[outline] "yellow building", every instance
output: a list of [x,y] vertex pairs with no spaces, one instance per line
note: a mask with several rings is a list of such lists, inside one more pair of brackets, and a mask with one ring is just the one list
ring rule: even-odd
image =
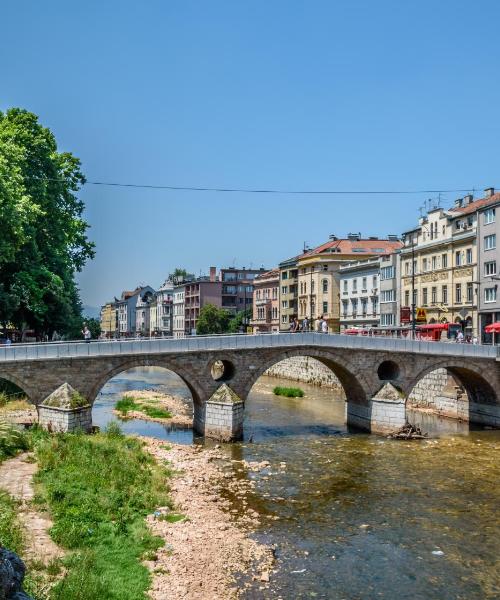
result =
[[100,320],[101,332],[103,336],[108,337],[114,337],[116,332],[117,319],[116,314],[116,307],[114,303],[110,302],[101,307],[100,316]]
[[340,277],[339,268],[347,262],[369,257],[391,254],[403,246],[396,236],[390,236],[386,239],[372,238],[362,239],[360,234],[351,234],[345,239],[339,239],[332,236],[329,242],[305,253],[297,258],[298,276],[298,315],[299,321],[305,317],[311,318],[313,328],[317,320],[322,316],[327,321],[329,331],[335,333],[340,331],[340,294],[339,285]]
[[401,307],[411,308],[414,304],[418,322],[427,323],[463,323],[464,334],[472,336],[477,334],[477,216],[478,203],[473,201],[472,194],[464,198],[456,201],[455,206],[449,210],[438,208],[433,209],[420,219],[418,227],[403,234],[404,247],[401,252]]

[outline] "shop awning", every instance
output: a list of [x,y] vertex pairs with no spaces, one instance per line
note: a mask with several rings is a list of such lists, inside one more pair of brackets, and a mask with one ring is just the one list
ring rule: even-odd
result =
[[491,324],[490,324],[485,327],[485,332],[488,333],[500,333],[500,322],[495,322]]

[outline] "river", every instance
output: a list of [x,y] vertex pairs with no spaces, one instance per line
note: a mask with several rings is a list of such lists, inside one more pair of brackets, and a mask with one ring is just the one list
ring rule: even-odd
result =
[[[273,378],[261,378],[245,404],[245,442],[223,446],[226,469],[256,483],[246,502],[262,515],[262,526],[253,534],[259,541],[276,546],[277,568],[268,586],[255,581],[244,595],[246,599],[274,598],[293,599],[318,598],[345,599],[480,600],[500,597],[500,431],[469,431],[467,425],[426,415],[417,415],[423,428],[438,437],[424,441],[404,442],[348,431],[344,423],[345,405],[327,390],[300,384],[306,395],[301,400],[273,397],[272,388],[281,382]],[[129,389],[157,388],[188,397],[188,390],[175,375],[153,367],[131,370],[107,383],[94,407],[94,422],[102,427],[110,420],[113,403]],[[126,432],[152,436],[187,444],[195,442],[191,431],[172,429],[156,423],[134,420],[122,425]],[[269,461],[270,466],[255,473],[242,467],[241,460],[258,462]],[[243,510],[240,498],[231,497],[235,509]]]

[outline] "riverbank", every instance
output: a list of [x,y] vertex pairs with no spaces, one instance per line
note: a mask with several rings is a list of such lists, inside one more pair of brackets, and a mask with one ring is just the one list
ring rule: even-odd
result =
[[166,461],[174,476],[171,482],[170,493],[176,508],[177,522],[168,521],[168,511],[149,516],[147,520],[153,534],[165,539],[166,545],[158,550],[156,560],[147,563],[153,574],[153,580],[150,595],[154,600],[186,599],[207,600],[228,600],[240,597],[237,581],[260,580],[263,590],[269,580],[274,559],[271,549],[250,539],[249,532],[259,525],[259,515],[251,509],[242,515],[231,513],[231,504],[221,493],[227,489],[243,498],[251,486],[250,482],[236,479],[233,474],[226,474],[218,462],[226,458],[217,447],[210,449],[200,447],[168,444],[149,438],[143,438],[146,450],[160,462]]

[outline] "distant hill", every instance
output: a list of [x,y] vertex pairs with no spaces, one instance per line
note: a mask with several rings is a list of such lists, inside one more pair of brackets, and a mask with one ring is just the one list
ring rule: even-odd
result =
[[83,311],[83,316],[91,318],[96,318],[97,320],[100,316],[100,308],[84,305],[83,308],[82,313]]

